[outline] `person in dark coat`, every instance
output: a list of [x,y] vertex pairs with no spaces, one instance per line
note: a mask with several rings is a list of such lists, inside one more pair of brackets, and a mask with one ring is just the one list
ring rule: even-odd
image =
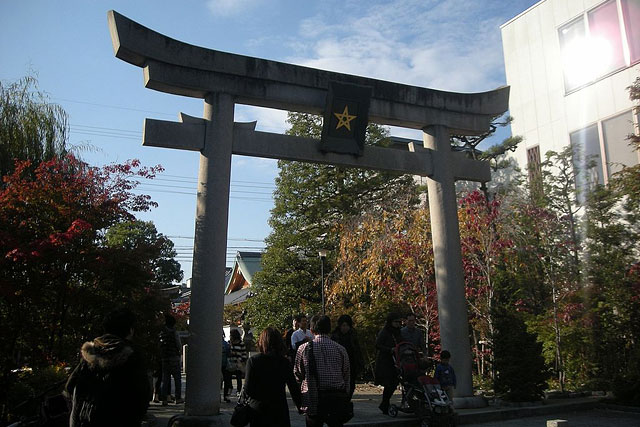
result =
[[230,346],[230,353],[228,357],[231,375],[236,377],[237,391],[238,397],[242,389],[242,381],[246,372],[246,363],[249,355],[247,349],[238,329],[230,329],[230,338],[229,342]]
[[346,349],[349,358],[350,366],[350,394],[352,397],[355,390],[355,383],[358,376],[364,368],[364,362],[360,346],[356,332],[353,328],[353,321],[351,316],[345,314],[338,317],[337,325],[332,333],[331,338]]
[[109,314],[104,321],[104,334],[89,342],[85,342],[81,349],[81,360],[70,376],[65,387],[65,392],[72,402],[69,427],[105,427],[110,426],[139,427],[146,413],[149,398],[150,388],[146,370],[142,360],[130,341],[133,335],[133,326],[135,322],[135,316],[130,310],[120,309]]
[[223,329],[222,334],[222,348],[221,369],[223,385],[223,400],[228,403],[232,402],[230,401],[229,395],[232,389],[232,373],[228,370],[229,360],[231,349],[230,345],[225,339],[225,333]]
[[299,320],[298,322],[299,317],[297,316],[292,319],[292,328],[288,329],[284,335],[285,347],[287,351],[287,356],[293,366],[295,361],[296,349],[292,345],[291,341],[291,337],[295,331],[299,328]]
[[375,367],[375,384],[380,385],[384,387],[382,401],[378,408],[387,415],[390,404],[390,399],[399,383],[398,377],[393,358],[393,354],[395,347],[401,340],[401,335],[400,331],[402,318],[398,313],[391,313],[387,315],[385,325],[378,335],[376,341],[376,347],[377,353]]
[[[153,371],[152,375],[153,381],[153,396],[152,398],[154,403],[160,403],[162,391],[162,370],[161,355],[160,344],[158,341],[154,341],[154,347],[151,356],[151,362],[150,366],[153,366]],[[156,317],[156,326],[159,332],[164,326],[164,316],[162,312],[159,312]]]
[[294,377],[292,367],[285,356],[286,350],[280,333],[276,329],[269,327],[261,332],[257,346],[260,353],[248,359],[246,366],[246,376],[244,394],[240,399],[245,398],[254,411],[250,424],[251,427],[267,426],[272,427],[290,426],[289,411],[285,391],[285,383],[295,404],[299,409],[301,405],[300,388]]
[[164,313],[165,325],[160,335],[161,362],[162,366],[162,376],[161,399],[163,407],[168,404],[168,396],[171,390],[171,377],[174,381],[175,397],[174,402],[178,404],[185,402],[181,396],[182,390],[181,373],[181,357],[182,345],[178,334],[175,328],[176,320],[171,314]]

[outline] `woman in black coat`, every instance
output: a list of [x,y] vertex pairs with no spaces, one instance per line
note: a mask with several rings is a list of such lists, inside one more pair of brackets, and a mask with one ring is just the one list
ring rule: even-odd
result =
[[331,336],[332,340],[343,346],[346,350],[349,358],[350,368],[350,393],[352,397],[355,389],[355,382],[357,377],[364,367],[364,361],[356,332],[353,328],[353,322],[351,317],[345,314],[338,317],[337,325]]
[[285,384],[287,385],[292,398],[298,408],[301,404],[301,398],[300,389],[293,374],[293,369],[285,356],[286,352],[280,333],[274,328],[268,327],[260,335],[257,346],[260,353],[251,357],[247,362],[244,393],[248,404],[255,410],[249,426],[254,427],[267,426],[278,427],[282,426],[287,427],[291,425],[285,391]]
[[382,401],[379,407],[384,414],[388,414],[388,409],[390,405],[390,399],[399,383],[398,377],[393,358],[393,352],[396,346],[401,340],[400,327],[401,329],[401,316],[396,313],[389,313],[386,319],[385,325],[378,335],[376,341],[376,349],[377,351],[375,369],[375,384],[380,385],[384,387]]

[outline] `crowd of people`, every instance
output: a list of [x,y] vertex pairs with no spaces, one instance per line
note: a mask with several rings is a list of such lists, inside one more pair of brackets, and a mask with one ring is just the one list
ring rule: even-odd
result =
[[[262,331],[257,342],[257,353],[249,358],[249,347],[253,346],[252,335],[246,330],[244,340],[238,329],[231,329],[229,341],[222,340],[222,378],[223,400],[230,402],[233,376],[236,380],[236,397],[253,411],[250,426],[291,426],[285,387],[300,413],[305,416],[307,426],[341,426],[353,416],[352,397],[354,393],[356,380],[364,370],[364,360],[352,317],[346,314],[339,317],[334,329],[327,315],[315,315],[309,321],[303,314],[293,318],[293,327],[282,334],[271,326]],[[139,426],[148,408],[151,385],[139,355],[131,343],[134,332],[135,316],[128,310],[118,310],[109,315],[104,324],[105,334],[83,345],[81,361],[69,378],[66,389],[72,404],[70,426],[132,425]],[[400,342],[410,342],[428,358],[423,333],[416,327],[416,316],[390,313],[376,339],[375,383],[383,387],[382,401],[379,406],[382,413],[388,414],[390,399],[399,383],[392,352]],[[160,356],[155,372],[154,399],[166,406],[173,378],[174,402],[181,403],[181,344],[175,328],[176,319],[166,313],[159,339]],[[448,363],[451,355],[444,350],[434,374],[451,398],[456,384],[455,372]]]
[[[356,380],[364,370],[364,361],[359,341],[350,315],[341,315],[332,331],[329,316],[313,316],[309,323],[306,316],[298,315],[293,320],[293,326],[281,336],[274,328],[268,328],[263,331],[258,341],[259,354],[248,359],[246,370],[246,382],[241,397],[258,415],[252,419],[251,426],[290,426],[290,421],[286,401],[285,386],[289,389],[290,394],[300,413],[306,415],[306,426],[341,426],[353,415],[350,401],[355,389]],[[383,387],[382,401],[379,407],[383,414],[388,414],[390,399],[399,384],[396,366],[393,357],[394,348],[401,342],[411,342],[420,352],[426,363],[428,354],[423,332],[416,327],[416,318],[413,313],[403,316],[397,313],[390,313],[376,340],[375,383]],[[450,396],[455,385],[455,374],[448,362],[451,356],[448,351],[443,351],[435,375]]]

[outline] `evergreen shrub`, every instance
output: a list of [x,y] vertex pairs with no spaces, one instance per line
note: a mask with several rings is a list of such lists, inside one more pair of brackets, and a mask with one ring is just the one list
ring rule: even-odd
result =
[[542,355],[542,344],[536,341],[536,336],[528,332],[525,323],[518,317],[511,313],[503,312],[495,316],[494,353],[494,360],[496,375],[494,385],[495,392],[505,400],[517,402],[537,401],[542,398],[548,376],[548,371]]

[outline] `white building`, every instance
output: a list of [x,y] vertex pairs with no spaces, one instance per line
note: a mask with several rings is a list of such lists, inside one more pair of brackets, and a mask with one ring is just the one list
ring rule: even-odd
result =
[[640,153],[632,150],[625,138],[637,128],[638,116],[634,115],[627,88],[640,74],[640,0],[542,0],[501,26],[507,85],[511,86],[510,113],[514,118],[511,134],[525,138],[514,155],[523,171],[530,164],[538,165],[548,150],[560,151],[569,143],[573,144],[574,164],[584,162],[585,156],[596,156],[597,165],[590,178],[606,184],[611,174],[625,165],[634,165],[640,161]]

